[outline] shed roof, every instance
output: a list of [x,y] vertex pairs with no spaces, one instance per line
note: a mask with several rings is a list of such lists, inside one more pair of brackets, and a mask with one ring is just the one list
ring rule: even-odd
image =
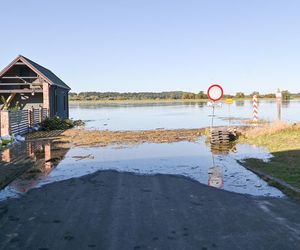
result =
[[18,62],[20,61],[22,62],[30,68],[41,77],[50,84],[53,85],[60,86],[58,87],[64,88],[70,90],[71,88],[66,84],[50,70],[31,60],[21,55],[19,55],[16,59],[12,61],[9,65],[0,72],[0,77],[4,75],[8,70]]

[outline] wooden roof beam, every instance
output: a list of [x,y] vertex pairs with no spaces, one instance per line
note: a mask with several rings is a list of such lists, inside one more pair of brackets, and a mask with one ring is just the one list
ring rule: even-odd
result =
[[25,83],[26,82],[20,83],[14,83],[0,82],[0,85],[29,85],[32,84],[27,82]]
[[10,77],[6,76],[5,78],[5,76],[0,78],[5,79],[21,79],[19,78],[26,79],[36,79],[39,77],[35,76],[37,77],[28,77],[18,76]]
[[0,88],[0,94],[7,93],[33,93],[31,92],[39,93],[43,93],[43,90],[41,89],[19,89],[5,90],[1,90]]

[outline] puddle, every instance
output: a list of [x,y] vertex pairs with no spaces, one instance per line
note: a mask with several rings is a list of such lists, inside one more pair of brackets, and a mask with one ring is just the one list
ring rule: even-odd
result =
[[[42,145],[35,145],[39,153],[34,153],[35,160],[33,168],[18,178],[0,192],[0,199],[4,199],[8,197],[15,197],[35,187],[40,187],[46,184],[81,176],[95,172],[99,170],[115,170],[125,172],[131,172],[139,174],[172,174],[184,176],[191,178],[201,183],[226,190],[239,193],[263,196],[283,197],[284,195],[277,189],[270,186],[260,178],[236,162],[241,159],[252,157],[258,158],[264,160],[268,160],[271,156],[265,149],[258,147],[247,145],[239,145],[228,148],[226,150],[214,147],[212,150],[206,145],[204,138],[200,138],[196,143],[192,142],[180,142],[168,144],[155,144],[147,143],[135,146],[113,146],[107,147],[59,149],[59,147],[55,147],[49,142]],[[2,157],[2,161],[6,159]]]

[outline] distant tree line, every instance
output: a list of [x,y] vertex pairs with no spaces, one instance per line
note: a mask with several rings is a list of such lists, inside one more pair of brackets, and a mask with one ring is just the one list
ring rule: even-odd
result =
[[112,92],[85,92],[75,93],[73,92],[69,93],[70,100],[79,100],[77,101],[84,100],[151,100],[155,99],[157,100],[172,99],[176,100],[177,99],[207,99],[207,94],[203,91],[201,91],[197,94],[191,92],[175,91],[170,91],[168,92],[130,92],[126,93]]
[[[275,98],[275,93],[261,94],[259,92],[255,91],[248,95],[246,95],[242,92],[237,92],[235,96],[235,98],[249,98],[255,95],[260,98]],[[288,100],[292,98],[293,97],[299,97],[300,95],[300,94],[292,94],[287,90],[283,90],[285,91],[281,91],[282,95],[282,99],[284,100]]]
[[[91,100],[89,101],[104,100],[164,100],[171,99],[175,100],[184,99],[207,99],[207,94],[203,90],[197,93],[178,91],[169,91],[165,92],[128,92],[124,93],[114,92],[85,92],[75,93],[73,92],[69,93],[70,100],[78,101]],[[275,93],[263,94],[258,93],[260,92],[255,91],[250,94],[246,95],[246,94],[242,92],[238,92],[234,95],[224,95],[224,98],[238,98],[236,99],[250,98],[254,95],[256,95],[260,98],[275,98]],[[282,93],[282,99],[287,100],[293,97],[300,97],[300,94],[291,94],[289,91],[285,90]]]

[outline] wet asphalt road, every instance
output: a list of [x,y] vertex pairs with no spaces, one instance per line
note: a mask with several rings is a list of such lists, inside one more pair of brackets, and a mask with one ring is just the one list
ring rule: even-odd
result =
[[57,183],[47,185],[40,189],[34,189],[22,198],[8,200],[0,203],[0,249],[56,249],[180,249],[273,249],[300,249],[300,205],[288,199],[262,198],[236,194],[208,187],[197,182],[183,177],[165,175],[147,176],[140,176],[128,173],[120,173],[112,171],[103,171],[90,175]]

